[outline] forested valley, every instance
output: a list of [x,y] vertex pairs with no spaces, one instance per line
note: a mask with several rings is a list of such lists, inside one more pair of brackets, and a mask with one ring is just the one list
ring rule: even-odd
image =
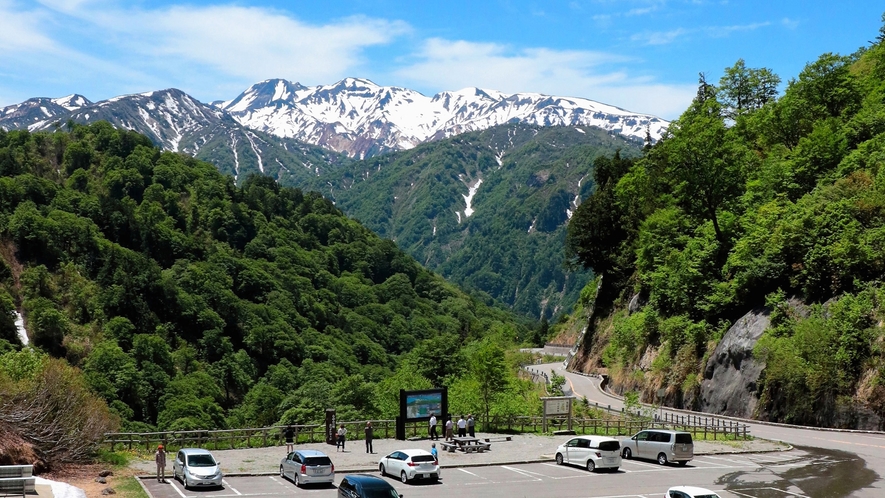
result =
[[[459,413],[534,414],[539,408],[533,384],[516,379],[511,345],[537,340],[537,326],[489,300],[472,297],[421,266],[399,249],[347,217],[321,195],[283,187],[267,176],[252,176],[238,184],[211,165],[181,154],[160,151],[147,137],[100,122],[89,125],[71,124],[54,132],[0,131],[0,404],[0,430],[13,434],[38,433],[47,422],[21,416],[38,399],[79,430],[95,437],[118,428],[130,431],[209,429],[321,422],[326,408],[337,408],[339,421],[391,418],[398,413],[399,390],[448,386],[451,408]],[[21,310],[34,348],[22,348],[15,327],[16,310]]]
[[641,159],[604,158],[597,161],[594,175],[597,189],[579,208],[568,226],[567,249],[571,263],[592,268],[602,280],[591,328],[586,334],[581,363],[583,369],[607,368],[616,389],[640,391],[644,400],[654,402],[657,390],[665,388],[667,404],[696,408],[708,358],[731,324],[752,309],[766,308],[771,323],[751,353],[766,365],[754,389],[759,401],[755,416],[776,421],[817,425],[852,424],[860,411],[885,419],[885,287],[882,282],[885,269],[885,26],[874,43],[849,55],[823,54],[787,83],[783,95],[778,95],[779,77],[766,68],[748,68],[742,59],[725,71],[717,86],[701,75],[695,100],[657,144],[647,150]]

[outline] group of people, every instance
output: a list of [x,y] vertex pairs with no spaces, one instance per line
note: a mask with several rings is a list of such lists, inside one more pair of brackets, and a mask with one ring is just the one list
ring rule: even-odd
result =
[[[445,441],[451,441],[454,437],[454,428],[457,424],[458,433],[458,437],[465,437],[469,434],[470,437],[475,437],[475,420],[472,414],[468,414],[467,418],[462,414],[456,423],[453,422],[451,415],[447,416],[444,426],[445,434]],[[437,432],[437,428],[438,420],[435,414],[432,413],[429,422],[429,434],[431,440],[438,440],[439,436]]]

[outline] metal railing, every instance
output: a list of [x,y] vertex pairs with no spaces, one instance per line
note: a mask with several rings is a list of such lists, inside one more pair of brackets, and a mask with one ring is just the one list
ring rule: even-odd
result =
[[[721,419],[706,417],[684,416],[665,414],[663,418],[636,417],[626,416],[603,418],[572,418],[572,430],[580,434],[586,434],[616,436],[628,436],[645,429],[666,429],[690,432],[695,438],[708,439],[747,439],[751,438],[749,425]],[[496,417],[492,416],[488,425],[489,432],[530,433],[541,433],[543,425],[543,417],[533,416]],[[554,431],[567,425],[567,418],[556,418],[548,417],[547,423]]]

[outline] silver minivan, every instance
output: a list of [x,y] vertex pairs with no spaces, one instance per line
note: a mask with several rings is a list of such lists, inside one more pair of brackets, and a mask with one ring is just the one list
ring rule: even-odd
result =
[[680,431],[657,429],[642,430],[630,438],[623,439],[621,443],[622,449],[621,453],[624,459],[629,459],[633,457],[656,460],[660,465],[666,465],[669,461],[684,465],[693,458],[693,442],[691,433]]

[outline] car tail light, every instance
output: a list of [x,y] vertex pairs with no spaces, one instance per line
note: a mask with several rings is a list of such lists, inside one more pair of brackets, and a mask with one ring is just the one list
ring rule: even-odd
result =
[[435,460],[434,463],[435,467],[436,466],[440,465],[438,464],[438,460]]
[[602,456],[600,452],[597,452],[595,453],[598,458],[601,458]]
[[416,462],[410,461],[406,464],[411,467],[414,467],[418,464],[414,463]]
[[300,474],[306,474],[306,465],[302,464],[300,472],[302,473]]
[[331,472],[334,472],[335,471],[334,464],[332,464],[331,467]]

